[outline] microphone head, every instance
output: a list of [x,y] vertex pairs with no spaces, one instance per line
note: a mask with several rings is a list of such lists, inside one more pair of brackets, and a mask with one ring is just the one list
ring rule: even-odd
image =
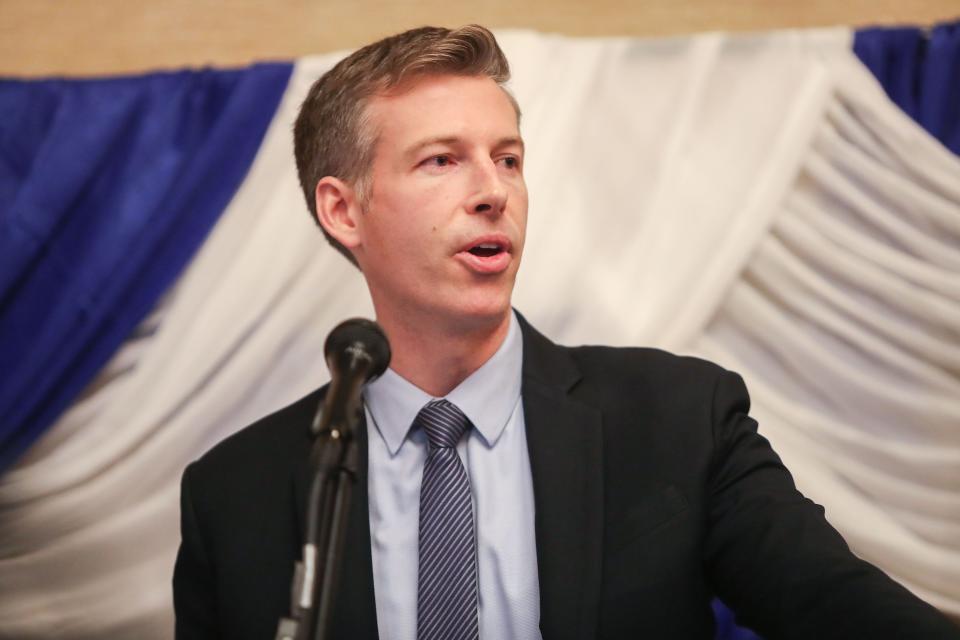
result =
[[357,368],[363,369],[365,382],[380,376],[388,366],[392,356],[386,334],[376,322],[362,318],[352,318],[341,323],[332,330],[325,341],[325,357],[332,374],[341,373]]

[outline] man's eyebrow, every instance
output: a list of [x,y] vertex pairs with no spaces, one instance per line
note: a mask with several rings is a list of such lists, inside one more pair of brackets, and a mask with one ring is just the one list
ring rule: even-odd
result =
[[521,151],[521,152],[525,151],[525,146],[524,142],[522,138],[518,136],[510,136],[501,139],[497,143],[494,148],[497,149],[510,146],[519,146]]
[[[455,136],[436,136],[419,141],[415,143],[407,149],[404,155],[410,157],[416,156],[422,149],[434,145],[453,145],[462,142],[462,138]],[[523,139],[518,136],[510,136],[499,139],[493,149],[498,149],[510,146],[519,146],[522,152],[525,148]]]
[[434,145],[440,145],[444,144],[449,145],[458,143],[461,139],[455,136],[437,136],[425,139],[418,142],[409,147],[404,155],[413,156],[426,147]]

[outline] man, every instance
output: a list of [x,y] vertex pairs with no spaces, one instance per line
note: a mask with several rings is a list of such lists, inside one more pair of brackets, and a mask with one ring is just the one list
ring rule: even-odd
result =
[[[315,83],[295,125],[296,160],[309,206],[330,242],[360,268],[393,351],[391,369],[364,391],[366,423],[358,430],[365,461],[350,514],[347,549],[333,625],[336,638],[710,638],[714,629],[709,601],[715,593],[733,607],[741,621],[771,638],[956,638],[950,623],[875,568],[853,556],[817,506],[798,494],[788,473],[748,416],[748,396],[739,377],[709,363],[646,349],[558,348],[511,310],[510,299],[524,244],[527,208],[518,107],[502,86],[509,76],[507,63],[488,30],[474,26],[453,31],[426,27],[385,39],[355,52]],[[183,473],[182,542],[174,578],[178,637],[266,638],[289,608],[289,587],[303,532],[311,420],[323,389],[225,440]]]

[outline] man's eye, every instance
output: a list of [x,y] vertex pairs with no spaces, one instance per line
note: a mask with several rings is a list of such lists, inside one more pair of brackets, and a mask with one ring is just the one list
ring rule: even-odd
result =
[[426,162],[426,164],[441,167],[450,165],[450,157],[446,155],[439,155],[429,158]]
[[506,167],[510,169],[515,169],[519,167],[519,158],[512,156],[507,156],[502,159]]

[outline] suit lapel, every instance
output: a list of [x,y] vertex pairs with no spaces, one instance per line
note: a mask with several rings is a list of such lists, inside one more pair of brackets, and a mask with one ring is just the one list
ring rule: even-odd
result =
[[[334,607],[331,632],[331,637],[375,640],[378,636],[372,566],[367,483],[368,449],[365,415],[357,426],[357,434],[360,462],[360,476],[354,485],[351,497],[343,560],[339,578],[339,591]],[[294,490],[297,550],[299,554],[302,550],[307,501],[311,476],[308,454],[313,440],[306,434],[305,452],[294,473]]]
[[536,509],[535,523],[541,604],[540,628],[545,639],[590,638],[596,635],[602,561],[603,489],[601,413],[597,409],[574,400],[569,393],[580,379],[580,373],[569,355],[537,332],[521,317],[524,341],[523,403]]

